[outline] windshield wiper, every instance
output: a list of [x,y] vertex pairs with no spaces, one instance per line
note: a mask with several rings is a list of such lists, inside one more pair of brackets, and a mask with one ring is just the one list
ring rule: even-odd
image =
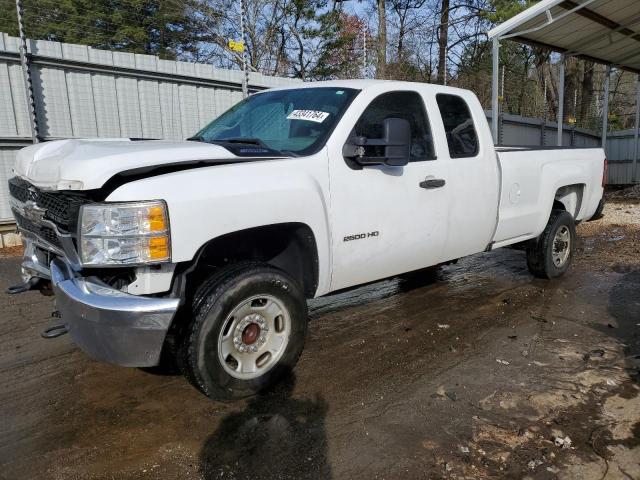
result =
[[244,138],[238,137],[240,138],[218,139],[215,141],[230,143],[235,143],[252,145],[256,145],[265,148],[269,148],[264,142],[257,138]]
[[237,138],[228,138],[212,140],[210,142],[224,145],[225,144],[253,145],[274,153],[278,155],[293,156],[289,153],[284,152],[271,147],[270,147],[261,140],[257,138],[239,137]]
[[203,136],[201,135],[196,135],[185,139],[188,141],[194,141],[201,142],[205,142],[205,140]]

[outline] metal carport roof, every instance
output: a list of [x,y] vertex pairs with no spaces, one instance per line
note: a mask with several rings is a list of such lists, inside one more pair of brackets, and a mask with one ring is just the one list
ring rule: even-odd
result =
[[585,0],[581,1],[567,0],[543,0],[488,32],[489,39],[510,39],[521,42],[544,47],[567,55],[576,56],[617,67],[640,74],[640,0]]
[[[499,80],[498,74],[500,41],[508,39],[544,48],[561,53],[559,97],[564,98],[564,75],[565,57],[572,56],[608,65],[603,98],[604,108],[602,131],[602,146],[606,144],[608,125],[609,78],[612,67],[639,74],[636,108],[634,167],[633,180],[637,180],[637,165],[639,153],[640,119],[640,0],[542,0],[526,10],[492,29],[487,34],[489,39],[493,44],[493,53],[492,108],[493,112],[492,127],[495,139],[497,139],[499,102],[498,92]],[[558,145],[562,145],[563,117],[563,101],[559,101],[558,117]]]

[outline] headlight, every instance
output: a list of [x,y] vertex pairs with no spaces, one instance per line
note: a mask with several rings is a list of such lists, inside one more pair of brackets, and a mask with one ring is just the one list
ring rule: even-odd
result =
[[80,212],[79,247],[82,264],[88,266],[104,266],[166,262],[170,260],[170,239],[168,218],[166,204],[162,201],[92,204],[82,206]]

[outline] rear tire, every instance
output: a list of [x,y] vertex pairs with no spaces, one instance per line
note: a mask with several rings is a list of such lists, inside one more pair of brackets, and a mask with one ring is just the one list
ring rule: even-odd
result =
[[598,220],[604,217],[603,213],[605,204],[604,196],[600,201],[594,214],[589,221],[593,221]]
[[206,395],[215,400],[229,401],[253,395],[271,386],[294,367],[303,349],[307,328],[307,305],[301,287],[284,272],[263,263],[243,263],[224,267],[209,278],[197,291],[193,301],[194,320],[187,326],[182,342],[180,355],[183,372],[190,382]]
[[535,277],[549,279],[560,277],[569,269],[575,249],[576,237],[575,223],[572,215],[563,210],[552,210],[547,226],[541,235],[530,243],[526,250],[528,269]]

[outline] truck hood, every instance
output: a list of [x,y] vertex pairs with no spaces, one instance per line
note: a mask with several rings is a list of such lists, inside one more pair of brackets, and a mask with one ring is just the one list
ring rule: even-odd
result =
[[100,188],[112,177],[121,172],[136,169],[191,161],[216,160],[224,164],[230,160],[247,161],[242,157],[238,157],[222,146],[192,141],[133,141],[126,139],[111,139],[85,140],[71,139],[39,143],[25,148],[18,152],[14,169],[15,174],[42,189],[55,190],[87,190]]

